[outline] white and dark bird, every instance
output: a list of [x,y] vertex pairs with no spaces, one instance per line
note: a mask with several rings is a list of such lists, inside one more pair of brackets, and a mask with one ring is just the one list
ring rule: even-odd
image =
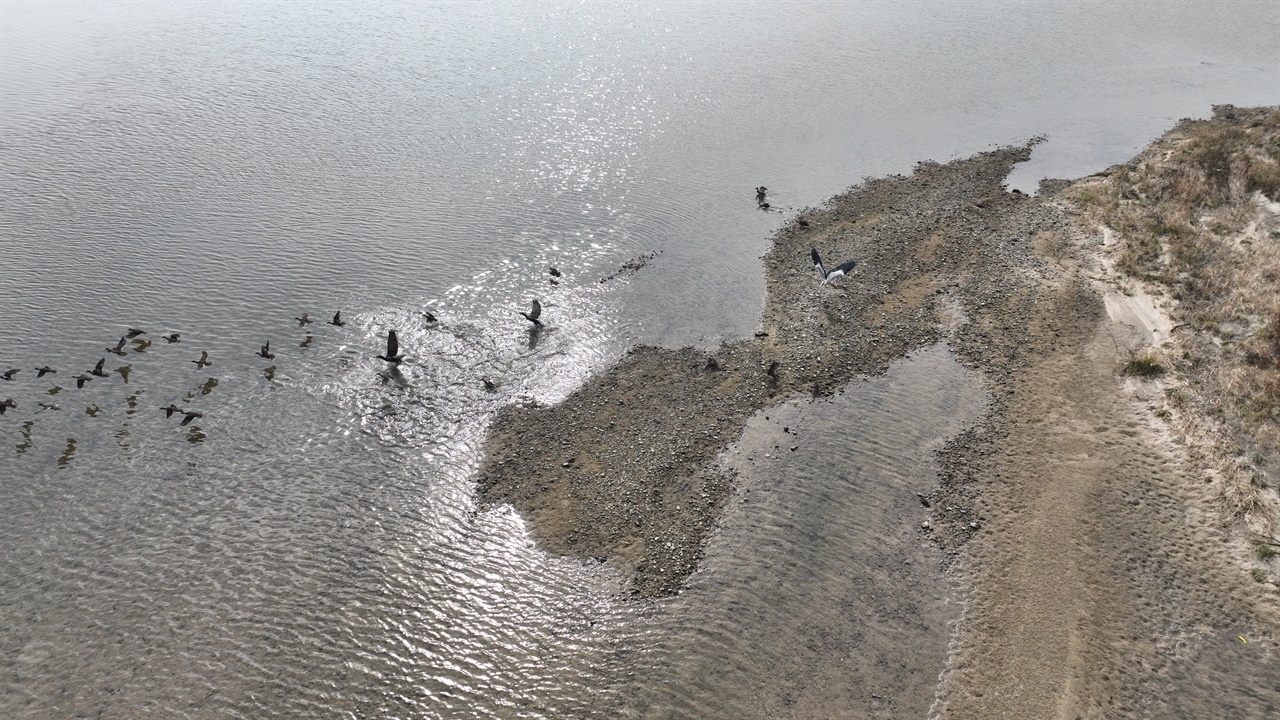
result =
[[538,328],[542,328],[543,324],[539,319],[542,309],[540,303],[537,299],[532,299],[531,312],[520,311],[521,316],[522,315],[531,322]]
[[307,313],[303,313],[301,317],[294,318],[299,321],[299,327],[304,326],[313,322],[309,317]]
[[185,426],[192,422],[194,419],[203,417],[202,413],[194,411],[182,411],[185,417],[180,424],[180,426]]
[[42,377],[47,374],[52,373],[56,374],[56,370],[48,366],[44,366],[36,369],[37,373],[38,373],[37,378]]
[[327,323],[329,324],[340,327],[345,325],[345,322],[341,319],[341,315],[340,311],[336,311],[332,319]]
[[12,381],[14,375],[21,370],[17,368],[6,370],[3,374],[0,374],[0,378],[6,381]]
[[40,412],[44,410],[49,410],[60,411],[61,409],[59,405],[55,403],[51,403],[47,404],[45,403],[39,402],[37,403],[42,409],[35,412]]
[[423,311],[422,314],[427,323],[433,323],[437,322],[437,318],[434,314],[429,311]]
[[3,415],[6,410],[12,408],[16,409],[17,405],[15,401],[11,398],[9,398],[0,403],[0,415]]
[[273,359],[276,357],[270,351],[270,343],[269,341],[263,345],[260,350],[257,354],[261,357],[267,359]]
[[196,364],[196,369],[199,370],[204,368],[205,366],[214,364],[208,360],[208,355],[207,351],[202,351],[200,360],[193,360],[189,361]]
[[167,342],[171,344],[180,342],[180,333],[173,333],[162,336]]
[[378,358],[398,365],[403,358],[403,354],[399,354],[399,347],[398,338],[395,330],[388,330],[387,341],[387,349],[385,355],[379,355]]
[[126,355],[123,349],[127,341],[127,337],[122,336],[117,344],[114,348],[111,347],[105,348],[105,352],[113,353],[122,356]]
[[848,261],[829,271],[826,270],[821,260],[818,252],[815,248],[811,248],[811,255],[815,268],[822,279],[821,285],[825,286],[826,284],[839,277],[849,273],[857,266],[857,261],[853,260]]
[[126,334],[127,339],[132,339],[137,337],[140,335],[148,334],[144,331],[139,329],[133,328],[129,328]]
[[498,386],[491,380],[487,377],[481,377],[482,381],[487,391],[491,392],[496,391]]
[[105,361],[105,358],[101,358],[97,363],[93,369],[89,371],[90,374],[99,377],[105,378],[110,376],[103,369]]

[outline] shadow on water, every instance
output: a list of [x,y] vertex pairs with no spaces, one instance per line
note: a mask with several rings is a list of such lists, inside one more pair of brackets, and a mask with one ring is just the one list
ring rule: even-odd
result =
[[936,346],[897,363],[883,376],[850,385],[844,393],[824,401],[794,400],[756,415],[724,461],[740,473],[738,494],[708,546],[703,569],[695,574],[687,591],[644,620],[649,626],[636,634],[659,640],[635,655],[634,686],[623,692],[623,716],[644,718],[925,717],[945,658],[948,623],[959,611],[947,601],[949,589],[938,571],[940,556],[916,533],[924,514],[915,493],[928,491],[936,482],[933,454],[946,440],[976,420],[984,408],[984,393],[944,346]]
[[76,440],[73,438],[68,438],[66,447],[64,451],[57,461],[59,468],[64,468],[68,466],[76,453]]

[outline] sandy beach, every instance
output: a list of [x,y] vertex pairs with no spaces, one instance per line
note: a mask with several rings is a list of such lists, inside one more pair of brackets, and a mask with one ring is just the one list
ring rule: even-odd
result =
[[[792,399],[828,397],[927,346],[943,341],[981,379],[990,400],[980,422],[955,436],[937,455],[937,484],[918,504],[918,517],[901,517],[953,581],[962,611],[948,632],[949,653],[941,672],[895,687],[918,701],[898,704],[899,711],[953,718],[1273,717],[1280,707],[1279,606],[1273,565],[1260,564],[1246,535],[1273,532],[1260,518],[1274,517],[1274,490],[1260,495],[1252,520],[1224,513],[1215,488],[1162,408],[1166,393],[1121,373],[1130,359],[1170,337],[1170,310],[1115,270],[1104,229],[1077,201],[1080,187],[1107,181],[1116,169],[1083,180],[1046,182],[1035,197],[1002,189],[1004,178],[1032,149],[1014,146],[943,164],[921,162],[911,176],[869,180],[819,208],[802,211],[778,233],[764,260],[768,293],[757,337],[706,352],[641,347],[556,407],[510,407],[494,424],[479,482],[484,503],[509,503],[530,520],[537,540],[554,552],[607,562],[624,572],[638,597],[668,597],[684,588],[735,487],[739,472],[721,456],[756,414]],[[884,703],[863,685],[844,692],[867,694],[862,704],[843,698],[770,711],[793,717],[837,716],[852,710],[880,716]],[[833,262],[856,257],[861,265],[847,281],[820,288],[808,257],[812,246]],[[1223,111],[1213,122],[1275,134],[1274,112]],[[1250,230],[1272,244],[1280,223],[1274,203],[1258,202]],[[1134,167],[1164,158],[1186,137],[1175,130],[1133,161]],[[858,673],[890,679],[896,672],[869,655]]]

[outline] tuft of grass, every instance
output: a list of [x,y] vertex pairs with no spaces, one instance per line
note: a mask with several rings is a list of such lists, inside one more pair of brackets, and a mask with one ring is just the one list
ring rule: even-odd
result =
[[1265,561],[1269,560],[1277,555],[1277,551],[1273,546],[1266,544],[1260,544],[1255,547],[1255,555],[1261,560]]
[[1267,573],[1260,569],[1255,569],[1251,572],[1253,579],[1257,582],[1262,583],[1266,582],[1267,578]]
[[1161,375],[1167,372],[1165,368],[1154,355],[1148,354],[1134,357],[1127,362],[1122,370],[1122,374],[1129,376],[1147,377],[1148,378]]

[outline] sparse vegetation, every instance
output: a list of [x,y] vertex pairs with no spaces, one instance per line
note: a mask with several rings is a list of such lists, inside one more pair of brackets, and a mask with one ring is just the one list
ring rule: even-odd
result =
[[1168,368],[1149,355],[1134,358],[1124,367],[1124,374],[1145,377],[1174,370],[1174,384],[1167,392],[1166,410],[1174,411],[1174,420],[1208,439],[1208,464],[1219,483],[1226,517],[1270,523],[1280,514],[1265,498],[1270,491],[1257,468],[1223,449],[1249,447],[1257,457],[1269,457],[1280,451],[1280,241],[1280,219],[1266,205],[1280,200],[1280,108],[1245,109],[1219,105],[1210,120],[1181,122],[1164,140],[1130,163],[1110,169],[1104,178],[1077,184],[1072,197],[1087,216],[1115,233],[1114,269],[1149,285],[1147,289],[1177,301],[1169,313],[1182,330],[1164,356],[1181,359]]
[[1266,582],[1267,578],[1266,572],[1260,569],[1255,569],[1252,571],[1252,575],[1255,581],[1262,583]]
[[1267,561],[1274,557],[1277,553],[1276,549],[1272,546],[1267,544],[1260,544],[1255,547],[1255,554],[1260,560]]
[[1154,355],[1148,354],[1134,357],[1127,362],[1121,371],[1124,375],[1150,378],[1164,374],[1167,370]]

